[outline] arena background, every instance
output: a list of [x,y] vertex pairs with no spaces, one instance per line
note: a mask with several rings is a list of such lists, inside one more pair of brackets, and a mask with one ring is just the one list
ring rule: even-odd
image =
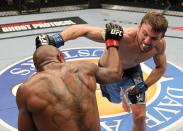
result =
[[[75,21],[76,24],[87,24],[97,26],[105,27],[105,23],[112,22],[122,25],[120,26],[130,27],[137,26],[140,21],[142,17],[147,11],[154,10],[164,13],[169,22],[169,27],[166,34],[167,47],[166,52],[168,61],[175,65],[180,69],[183,70],[183,58],[182,60],[183,52],[183,1],[181,0],[100,0],[91,0],[87,1],[83,0],[0,0],[0,29],[1,27],[0,36],[0,71],[4,71],[8,67],[19,61],[32,56],[32,54],[35,49],[34,43],[36,35],[44,33],[49,34],[54,32],[58,32],[63,30],[71,25],[67,22],[65,25],[46,28],[30,29],[16,29],[15,26],[30,24],[37,22],[43,22],[61,21],[68,20]],[[72,41],[67,42],[62,49],[84,48],[87,47],[89,48],[94,47],[104,47],[104,45],[84,38],[79,38]],[[3,125],[0,120],[0,131],[10,131],[15,129],[13,129]],[[11,108],[16,108],[11,106],[6,109],[0,100],[0,113]],[[174,130],[179,131],[183,131],[183,124],[173,128]],[[4,85],[0,82],[0,92]],[[13,119],[18,116],[7,116]],[[6,99],[2,94],[1,99]],[[182,120],[183,116],[179,116],[180,120]],[[14,27],[7,29],[4,27]],[[179,85],[181,82],[179,80]],[[181,103],[183,105],[183,100]],[[165,129],[168,131],[169,129]],[[183,106],[182,107],[183,112]],[[0,118],[1,121],[1,115]]]

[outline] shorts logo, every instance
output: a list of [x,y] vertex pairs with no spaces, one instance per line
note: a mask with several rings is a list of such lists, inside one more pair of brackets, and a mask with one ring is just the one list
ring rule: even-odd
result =
[[[147,102],[147,110],[146,115],[147,131],[165,130],[169,130],[173,129],[174,130],[178,129],[183,128],[182,124],[183,120],[183,85],[180,80],[183,80],[183,71],[179,68],[172,64],[168,62],[167,70],[163,77],[156,85],[156,89],[151,98]],[[15,96],[18,85],[20,84],[34,73],[35,69],[33,63],[32,57],[20,61],[8,67],[0,72],[0,97],[1,95],[0,104],[0,130],[10,130],[14,131],[17,130],[17,123],[18,113]],[[123,112],[119,104],[121,112],[116,112],[115,109],[109,106],[107,109],[99,111],[100,113],[100,123],[102,131],[130,131],[132,126],[132,114],[130,113]],[[97,64],[99,58],[103,52],[103,48],[78,48],[65,50],[63,52],[67,61],[84,60],[94,62]],[[154,66],[152,60],[143,63],[142,69],[146,73],[152,70]],[[105,103],[100,93],[98,98],[96,99]],[[148,89],[147,95],[151,93]],[[98,88],[97,92],[100,92]],[[109,112],[103,112],[107,110]],[[107,101],[108,105],[110,103]],[[108,113],[112,111],[112,113]]]

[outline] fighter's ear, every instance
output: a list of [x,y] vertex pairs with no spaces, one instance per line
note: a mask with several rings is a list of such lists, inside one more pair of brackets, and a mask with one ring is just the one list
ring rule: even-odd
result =
[[165,37],[165,33],[162,33],[162,34],[161,38]]
[[140,29],[142,25],[141,22],[138,26],[139,30]]
[[61,52],[57,55],[57,59],[62,63],[65,62],[64,56],[62,52]]

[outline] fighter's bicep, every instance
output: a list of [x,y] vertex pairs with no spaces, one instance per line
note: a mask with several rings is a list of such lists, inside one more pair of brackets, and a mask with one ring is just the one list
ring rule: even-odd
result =
[[106,81],[107,76],[108,74],[108,70],[105,69],[107,68],[100,67],[93,63],[83,62],[81,63],[80,63],[79,67],[81,68],[79,69],[83,71],[81,72],[86,72],[84,73],[90,76],[92,76],[96,79],[97,83],[102,83],[100,82]]
[[110,73],[109,70],[108,70],[105,68],[100,67],[100,69],[99,67],[96,73],[96,79],[99,84],[108,83],[110,80],[110,75],[109,77]]
[[31,113],[27,111],[29,110],[25,109],[27,108],[22,106],[19,110],[18,125],[18,130],[21,131],[36,131],[36,129],[31,116]]
[[101,68],[98,68],[97,76],[96,79],[97,77],[97,82],[100,84],[106,84],[114,82],[120,80],[121,76],[120,78],[120,74],[119,71],[116,70],[112,68],[99,67]]
[[22,107],[22,105],[23,107],[26,100],[26,94],[27,96],[26,92],[27,93],[25,88],[24,85],[25,84],[23,84],[19,86],[17,91],[16,94],[16,102],[18,109]]
[[81,71],[86,73],[85,74],[92,76],[94,76],[97,82],[97,83],[101,84],[105,83],[107,83],[105,84],[110,83],[114,81],[118,78],[118,72],[112,68],[100,67],[93,63],[88,63],[82,62],[84,63],[80,63],[80,70],[83,70]]
[[162,54],[159,54],[153,57],[154,62],[156,66],[156,68],[162,68],[166,69],[166,64],[167,62],[165,53],[160,53]]
[[86,37],[92,40],[99,42],[104,42],[105,37],[104,36],[105,32],[104,28],[96,27],[88,27],[88,31],[85,35]]
[[158,47],[160,48],[157,48],[157,53],[153,58],[156,65],[156,67],[166,68],[166,54],[165,56],[166,43],[164,39],[163,39],[161,43],[160,42]]

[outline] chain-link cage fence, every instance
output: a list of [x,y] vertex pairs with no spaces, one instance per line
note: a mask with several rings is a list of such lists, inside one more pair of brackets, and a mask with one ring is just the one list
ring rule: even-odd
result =
[[0,16],[4,16],[17,15],[33,13],[40,13],[51,12],[62,11],[75,10],[91,8],[105,8],[109,9],[122,10],[140,12],[146,12],[150,9],[154,9],[162,11],[165,14],[170,15],[183,16],[183,0],[87,0],[89,1],[83,0],[0,0]]
[[101,3],[103,3],[102,6],[104,8],[118,10],[122,10],[136,12],[147,12],[151,10],[155,10],[160,12],[165,15],[180,16],[182,17],[183,15],[183,0],[102,0]]
[[[85,7],[87,6],[82,6],[84,4],[88,4],[88,1],[82,0],[0,0],[0,16],[4,16],[17,15],[33,13],[51,12],[57,11],[72,10],[80,9],[87,8]],[[78,6],[79,4],[80,6]],[[88,8],[88,5],[87,7]]]

